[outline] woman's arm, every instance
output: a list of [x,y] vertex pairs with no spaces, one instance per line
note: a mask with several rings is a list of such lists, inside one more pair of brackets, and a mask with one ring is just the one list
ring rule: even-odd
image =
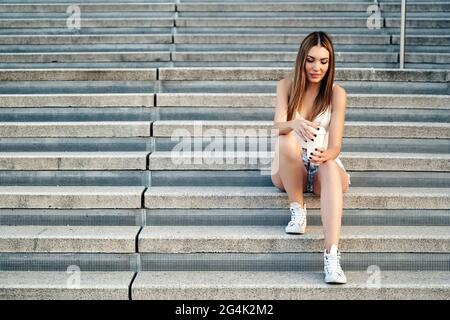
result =
[[286,121],[287,119],[288,105],[289,83],[288,79],[283,79],[278,81],[277,85],[276,96],[276,102],[274,120],[274,129],[279,129],[278,134],[281,135],[287,134],[292,130],[291,126],[291,121]]
[[315,123],[308,121],[304,119],[296,119],[287,121],[288,105],[288,98],[290,85],[289,80],[285,79],[281,79],[277,84],[276,105],[275,109],[274,124],[273,128],[278,130],[278,135],[282,135],[287,134],[293,130],[297,132],[301,138],[308,139],[313,139],[315,134],[310,131],[320,126]]
[[327,150],[319,149],[319,152],[315,152],[312,158],[312,162],[319,164],[328,160],[334,160],[339,156],[341,149],[344,132],[344,126],[346,109],[347,101],[347,94],[345,90],[337,84],[333,89],[332,102],[332,112],[329,129],[329,137],[328,146]]

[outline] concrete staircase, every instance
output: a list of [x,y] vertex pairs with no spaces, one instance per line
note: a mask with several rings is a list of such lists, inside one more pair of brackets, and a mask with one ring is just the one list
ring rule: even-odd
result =
[[[398,70],[399,1],[380,1],[382,28],[373,30],[366,28],[367,8],[373,1],[261,1],[249,4],[243,1],[81,1],[81,29],[69,30],[66,26],[68,1],[4,0],[0,9],[0,299],[448,299],[450,293],[450,134],[449,1],[408,1],[408,20],[406,70]],[[287,195],[271,185],[269,172],[272,150],[270,130],[273,119],[276,82],[290,71],[301,37],[314,30],[330,31],[339,54],[336,81],[348,91],[346,126],[341,158],[351,177],[351,188],[345,195],[341,243],[342,263],[350,283],[338,287],[323,284],[323,240],[319,198],[305,193],[309,216],[307,233],[302,236],[286,235],[283,228],[289,219]],[[182,141],[189,141],[190,151],[173,155]],[[224,153],[210,152],[223,147]]]

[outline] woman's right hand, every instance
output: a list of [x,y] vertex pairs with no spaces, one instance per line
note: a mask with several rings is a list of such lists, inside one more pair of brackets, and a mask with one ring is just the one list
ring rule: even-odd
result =
[[316,123],[303,119],[296,119],[291,122],[291,126],[292,130],[296,132],[299,136],[303,138],[305,142],[308,140],[312,140],[315,138],[316,134],[315,132],[319,129],[320,126]]

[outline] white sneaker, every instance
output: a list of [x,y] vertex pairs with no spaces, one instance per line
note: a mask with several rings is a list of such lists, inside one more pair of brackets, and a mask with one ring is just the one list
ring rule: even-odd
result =
[[301,208],[298,202],[292,202],[290,205],[291,216],[291,220],[288,224],[285,229],[285,232],[291,234],[301,234],[305,233],[306,225],[306,218],[307,214],[306,205],[305,203],[303,208]]
[[340,253],[337,249],[337,245],[333,245],[330,249],[330,253],[328,255],[325,249],[324,252],[324,262],[325,282],[328,283],[343,284],[347,282],[346,277],[340,265]]

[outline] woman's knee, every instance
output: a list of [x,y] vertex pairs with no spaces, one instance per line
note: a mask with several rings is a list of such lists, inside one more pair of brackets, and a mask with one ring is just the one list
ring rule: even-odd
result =
[[327,160],[327,161],[320,164],[318,170],[322,171],[328,171],[332,170],[337,171],[339,168],[335,160]]
[[279,154],[290,158],[299,158],[300,151],[299,148],[300,148],[298,143],[295,138],[291,134],[288,134],[284,135],[280,135],[279,138]]
[[[346,193],[349,189],[349,181],[347,173],[339,166],[335,160],[328,160],[320,165],[319,168],[319,176],[323,177],[323,176],[327,177],[327,174],[333,174],[337,173],[339,174],[342,185],[342,191]],[[328,177],[324,179],[328,180]]]
[[278,188],[282,191],[285,191],[284,188],[283,184],[280,177],[277,175],[272,175],[271,178],[273,185]]

